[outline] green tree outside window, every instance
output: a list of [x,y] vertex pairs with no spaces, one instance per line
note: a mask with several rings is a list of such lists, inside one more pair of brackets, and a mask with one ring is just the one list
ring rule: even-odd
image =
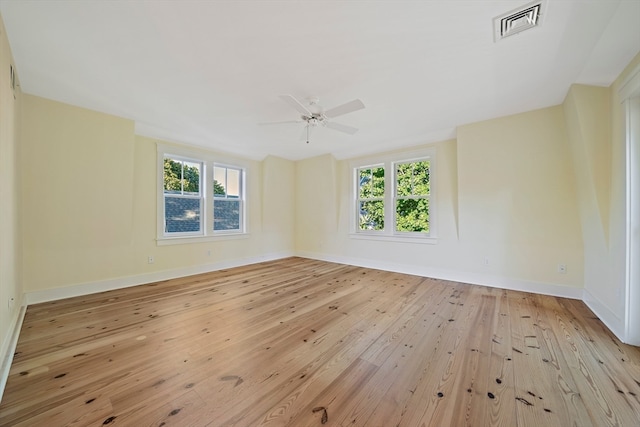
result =
[[200,190],[200,165],[196,163],[192,163],[176,160],[169,158],[164,158],[164,189],[166,193],[181,194],[185,193],[198,194]]
[[405,232],[429,232],[429,206],[430,184],[430,161],[418,161],[416,162],[400,163],[396,165],[396,200],[395,204],[396,222],[396,231]]
[[359,227],[360,230],[384,230],[384,188],[385,184],[384,167],[370,167],[358,170],[358,189]]

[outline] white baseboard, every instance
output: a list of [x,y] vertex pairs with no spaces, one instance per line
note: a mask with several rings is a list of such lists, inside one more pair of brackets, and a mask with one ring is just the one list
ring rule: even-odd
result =
[[294,255],[292,252],[279,252],[277,253],[267,254],[258,256],[225,261],[215,263],[175,269],[98,281],[74,285],[66,287],[30,292],[26,293],[26,305],[30,305],[34,304],[90,294],[129,287],[198,274],[274,260],[290,257]]
[[421,266],[349,257],[337,256],[301,251],[297,251],[295,256],[319,260],[401,273],[484,286],[519,291],[576,299],[583,299],[583,289],[555,284],[545,283],[485,274],[481,274]]
[[8,330],[10,331],[3,341],[0,350],[0,359],[2,363],[0,367],[0,401],[1,401],[9,374],[18,340],[19,335],[26,311],[26,306],[24,303],[24,296],[20,302],[20,306],[15,312]]
[[599,300],[592,295],[588,290],[584,289],[583,292],[583,301],[593,312],[611,331],[615,335],[623,342],[625,342],[625,330],[624,319],[620,318],[617,314]]

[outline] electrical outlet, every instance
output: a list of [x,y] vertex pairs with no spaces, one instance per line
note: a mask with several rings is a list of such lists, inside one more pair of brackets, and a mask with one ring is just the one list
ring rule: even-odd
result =
[[148,264],[154,264],[155,261],[154,256],[148,256]]
[[211,250],[207,250],[207,256],[211,256]]
[[489,266],[490,262],[489,263],[489,259],[488,257],[484,257],[483,261],[483,265],[485,266]]
[[567,268],[566,264],[558,264],[558,265],[557,269],[558,273],[562,274],[566,274],[567,272]]
[[13,310],[15,303],[15,299],[14,297],[10,297],[8,301],[8,306],[9,310]]

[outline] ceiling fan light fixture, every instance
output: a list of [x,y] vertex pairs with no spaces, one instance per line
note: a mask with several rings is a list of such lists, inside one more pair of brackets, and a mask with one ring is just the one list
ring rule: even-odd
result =
[[303,116],[303,120],[304,120],[311,126],[318,126],[324,123],[324,119],[321,115],[317,115],[313,114],[315,115],[304,117],[306,116]]

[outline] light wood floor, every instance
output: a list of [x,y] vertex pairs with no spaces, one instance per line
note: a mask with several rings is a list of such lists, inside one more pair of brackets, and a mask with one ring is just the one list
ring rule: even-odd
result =
[[1,426],[322,426],[559,426],[640,426],[640,349],[621,344],[580,301],[481,287],[298,258],[276,261],[28,307],[0,411]]

